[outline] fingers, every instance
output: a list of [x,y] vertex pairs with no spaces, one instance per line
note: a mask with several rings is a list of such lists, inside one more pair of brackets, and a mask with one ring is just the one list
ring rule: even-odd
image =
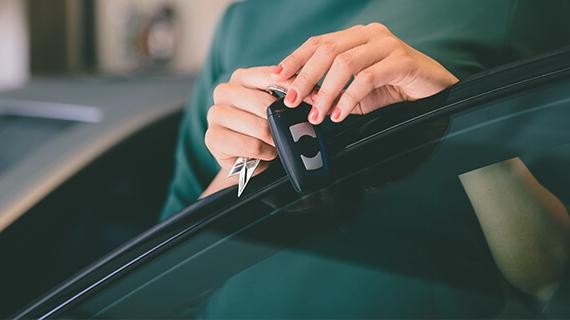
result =
[[[436,93],[457,82],[457,78],[436,61],[407,45],[390,32],[385,26],[378,23],[372,23],[366,26],[358,26],[345,30],[311,38],[275,67],[263,67],[240,69],[233,74],[229,84],[221,87],[215,93],[215,103],[231,105],[265,119],[265,108],[275,99],[267,95],[261,95],[256,91],[275,84],[289,89],[284,103],[289,107],[297,107],[303,100],[313,105],[308,117],[311,123],[319,125],[329,113],[333,122],[341,122],[351,113],[364,114],[383,106],[401,101],[419,99]],[[224,126],[245,134],[254,136],[264,134],[247,127],[241,127],[224,121]],[[316,84],[323,78],[322,87],[315,92]],[[244,121],[255,121],[242,115],[238,115]],[[261,139],[265,143],[271,145],[271,140]],[[238,92],[238,86],[248,88]],[[343,90],[349,82],[348,89]]]
[[268,161],[276,158],[276,152],[266,117],[266,109],[276,98],[262,91],[245,87],[237,81],[248,83],[251,79],[248,75],[258,76],[259,72],[249,72],[245,70],[236,73],[233,82],[219,84],[214,91],[214,99],[215,103],[209,110],[207,115],[208,125],[205,141],[208,148],[222,167],[232,167],[236,157],[243,156]]
[[[386,38],[386,41],[378,41],[356,47],[338,55],[335,59],[330,69],[327,73],[319,90],[315,100],[314,106],[318,115],[314,120],[314,124],[318,124],[322,122],[327,114],[328,114],[344,88],[349,81],[362,70],[387,57],[390,53],[394,44],[392,44],[390,38]],[[332,112],[331,116],[332,120],[340,114]],[[313,120],[309,119],[312,123]]]
[[[347,29],[323,35],[311,37],[292,53],[284,59],[274,71],[275,71],[272,75],[274,79],[281,81],[290,78],[298,72],[302,68],[318,49],[321,46],[328,43],[334,43],[338,39],[343,39],[346,41],[354,41],[357,43],[363,43],[362,39],[368,35],[363,31],[366,27],[359,25]],[[344,46],[341,43],[340,46]]]
[[327,45],[320,46],[308,60],[306,64],[302,69],[297,76],[295,76],[284,101],[286,106],[291,107],[297,107],[304,98],[308,96],[315,86],[324,75],[332,63],[336,54],[336,50],[333,44],[325,44]]
[[265,119],[254,114],[234,107],[226,104],[218,104],[211,107],[208,112],[207,117],[209,126],[221,126],[260,140],[269,145],[274,147],[275,145],[269,127],[268,123]]
[[[287,63],[291,58],[286,58],[282,64],[283,69],[278,77],[273,77],[279,80],[283,80],[285,76],[291,74],[290,77],[302,67],[291,84],[284,103],[289,107],[295,107],[299,105],[303,99],[309,95],[315,86],[330,68],[337,55],[359,45],[366,43],[367,39],[367,34],[362,32],[363,26],[357,26],[340,32],[319,37],[315,40],[309,41],[306,47],[299,48],[303,56],[307,53],[312,53],[307,58],[302,60],[297,58],[291,63]],[[300,66],[295,64],[300,62],[304,63]]]
[[306,62],[313,54],[317,47],[320,40],[320,37],[311,37],[282,61],[272,72],[272,77],[277,80],[283,80],[291,78]]
[[[220,83],[214,90],[213,96],[214,104],[230,104],[242,110],[247,111],[265,119],[267,118],[266,109],[278,98],[264,91],[257,89],[253,89],[245,87],[241,83],[237,83],[242,79],[237,79],[236,82]],[[316,86],[309,96],[304,99],[304,101],[312,105],[314,102],[313,98],[320,87]],[[244,79],[247,84],[256,83],[245,75]],[[287,89],[288,87],[287,82],[291,82],[292,80],[281,82],[281,86]]]
[[393,58],[386,58],[357,74],[354,80],[340,97],[337,105],[331,114],[335,115],[330,119],[335,122],[339,122],[345,119],[351,112],[358,113],[365,113],[369,110],[372,110],[384,106],[387,101],[397,100],[395,95],[399,92],[388,89],[383,89],[373,94],[377,95],[383,93],[386,95],[375,96],[373,95],[368,98],[374,97],[379,98],[373,102],[379,104],[369,109],[364,109],[360,103],[364,98],[369,96],[377,89],[398,81],[398,80],[406,75],[408,67],[404,61]]
[[270,161],[276,158],[277,153],[275,148],[259,139],[246,135],[218,125],[208,127],[205,137],[205,144],[217,160],[222,167],[230,167],[238,156],[260,159],[266,161]]
[[246,88],[239,84],[230,82],[231,83],[222,83],[217,86],[214,91],[214,104],[227,104],[232,105],[242,110],[250,113],[264,119],[267,119],[267,107],[277,99],[268,93],[254,89]]
[[292,82],[292,79],[285,79],[281,80],[273,79],[270,75],[276,67],[274,66],[260,66],[262,67],[240,68],[236,69],[233,73],[230,79],[229,83],[240,85],[251,89],[264,90],[268,87],[272,85],[277,85],[285,88],[289,88]]
[[[255,67],[246,69],[238,69],[233,73],[229,82],[219,84],[215,89],[213,94],[214,105],[210,108],[207,116],[208,124],[205,141],[207,147],[222,167],[231,167],[238,156],[260,159],[266,162],[275,159],[277,154],[267,120],[266,108],[277,99],[271,94],[261,91],[271,85],[278,85],[288,89],[293,80],[289,79],[282,81],[277,81],[271,78],[269,74],[275,67]],[[308,103],[313,103],[310,96],[305,99]]]
[[[311,123],[319,125],[329,113],[333,122],[341,122],[349,113],[366,113],[382,106],[404,100],[413,100],[433,94],[458,81],[454,76],[438,63],[407,45],[388,30],[387,26],[377,23],[372,23],[366,26],[358,26],[345,30],[311,38],[302,45],[272,70],[272,78],[279,81],[292,80],[284,103],[290,107],[297,107],[302,100],[311,95],[311,91],[322,78],[324,83],[313,99],[313,106],[308,118]],[[344,92],[342,91],[354,76],[354,80]]]

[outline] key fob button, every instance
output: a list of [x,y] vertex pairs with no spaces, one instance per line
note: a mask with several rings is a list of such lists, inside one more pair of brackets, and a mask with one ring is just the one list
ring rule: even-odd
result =
[[[289,127],[293,140],[296,144],[296,148],[299,154],[305,156],[302,160],[304,163],[305,159],[312,159],[320,151],[316,133],[313,126],[308,122],[301,122],[293,125]],[[305,168],[309,170],[306,164]]]
[[307,171],[308,170],[317,170],[323,167],[323,161],[322,156],[320,150],[315,156],[310,158],[305,156],[301,154],[301,159]]
[[298,123],[293,125],[289,127],[294,142],[298,142],[301,137],[305,136],[309,136],[313,138],[317,137],[316,133],[312,125],[308,122],[301,122],[303,123]]

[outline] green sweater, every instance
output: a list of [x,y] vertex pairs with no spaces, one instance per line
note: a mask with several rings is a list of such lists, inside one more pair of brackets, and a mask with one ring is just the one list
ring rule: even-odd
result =
[[569,1],[465,0],[432,0],[428,1],[408,0],[314,0],[308,1],[296,0],[280,1],[253,0],[237,2],[229,7],[219,24],[206,62],[196,81],[180,127],[175,161],[176,166],[168,197],[161,218],[166,218],[194,202],[219,170],[219,166],[204,144],[204,135],[207,128],[206,115],[208,108],[213,104],[212,93],[216,85],[227,80],[236,68],[276,64],[311,36],[344,29],[357,24],[365,24],[376,21],[385,24],[395,34],[407,43],[440,62],[460,79],[488,68],[558,48],[569,43],[570,34]]
[[[220,168],[203,143],[207,124],[205,115],[212,104],[212,91],[218,83],[227,81],[235,68],[276,64],[309,37],[361,24],[377,21],[386,25],[404,41],[437,60],[461,79],[488,68],[557,48],[568,43],[570,38],[567,14],[570,10],[570,2],[498,0],[413,0],[355,1],[343,0],[275,1],[262,0],[240,2],[230,6],[218,27],[208,59],[196,82],[181,125],[176,156],[176,170],[162,218],[170,216],[195,201]],[[292,250],[282,250],[277,254],[233,276],[211,295],[201,310],[201,316],[206,318],[333,317],[366,317],[377,313],[379,305],[383,315],[436,317],[445,314],[472,314],[482,316],[477,309],[490,303],[484,297],[474,296],[453,288],[439,287],[421,280],[350,264]],[[334,244],[321,239],[326,247],[338,248],[342,242]],[[331,281],[341,290],[329,290]]]

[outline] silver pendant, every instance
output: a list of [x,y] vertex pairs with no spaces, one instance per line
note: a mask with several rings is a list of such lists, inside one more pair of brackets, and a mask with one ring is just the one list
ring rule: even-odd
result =
[[253,159],[242,157],[237,157],[236,161],[230,170],[228,177],[234,176],[239,174],[238,193],[238,197],[240,197],[251,178],[260,161],[259,159]]

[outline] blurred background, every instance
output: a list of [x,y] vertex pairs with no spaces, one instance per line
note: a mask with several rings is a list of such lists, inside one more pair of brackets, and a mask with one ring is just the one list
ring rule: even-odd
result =
[[0,319],[6,318],[59,283],[157,223],[174,170],[174,154],[178,129],[186,102],[191,93],[194,76],[205,57],[218,19],[231,0],[0,0],[0,262]]
[[0,91],[23,86],[29,78],[38,75],[55,75],[95,73],[114,74],[147,73],[192,73],[198,69],[205,56],[217,19],[231,0],[48,0],[0,0],[0,79]]

